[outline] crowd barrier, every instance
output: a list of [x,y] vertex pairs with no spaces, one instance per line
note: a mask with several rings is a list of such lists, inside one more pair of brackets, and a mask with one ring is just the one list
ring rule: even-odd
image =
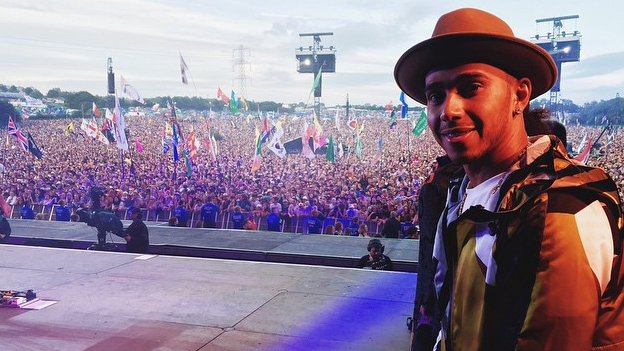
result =
[[[357,236],[359,225],[364,223],[367,227],[369,236],[380,236],[383,229],[383,224],[376,221],[369,221],[359,222],[356,220],[341,218],[327,218],[323,221],[320,233],[324,233],[327,226],[332,225],[339,221],[343,224],[343,229],[350,228],[353,236]],[[283,219],[280,232],[284,232],[305,234],[309,234],[306,217]],[[145,222],[162,222],[167,223],[174,215],[174,211],[168,210],[155,211],[155,210],[142,209],[142,216]],[[55,208],[59,205],[32,205],[33,213],[40,216],[42,220],[52,221],[56,221]],[[231,220],[230,213],[218,213],[216,220],[217,229],[235,229]],[[199,213],[192,213],[185,227],[200,227]],[[257,230],[268,231],[267,225],[266,216],[255,217]],[[125,210],[114,211],[117,217],[123,220],[131,220],[129,211]],[[17,219],[21,218],[20,207],[16,206],[11,206],[11,211],[10,218]],[[402,238],[406,236],[408,228],[415,225],[411,223],[402,223],[400,237]],[[246,219],[247,214],[243,213]]]

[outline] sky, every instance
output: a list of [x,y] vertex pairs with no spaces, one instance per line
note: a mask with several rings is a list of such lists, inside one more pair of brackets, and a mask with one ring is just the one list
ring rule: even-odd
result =
[[[387,0],[321,0],[309,1],[285,0],[202,1],[198,0],[45,0],[0,0],[0,84],[36,88],[44,94],[54,88],[72,92],[85,91],[102,97],[107,94],[107,59],[111,58],[117,86],[121,76],[145,98],[160,96],[180,96],[216,98],[218,86],[227,94],[242,90],[240,77],[244,77],[246,100],[312,104],[310,93],[314,75],[298,73],[294,49],[312,45],[312,37],[299,37],[301,33],[332,32],[333,36],[322,36],[320,45],[336,47],[336,72],[323,74],[322,101],[326,106],[345,105],[347,94],[351,104],[385,105],[391,101],[398,105],[400,92],[392,76],[397,59],[411,46],[430,37],[439,15],[463,7],[474,7],[493,13],[507,22],[518,37],[529,40],[536,34],[544,34],[551,29],[547,24],[536,24],[536,19],[578,14],[579,19],[564,22],[563,30],[570,32],[577,30],[581,33],[581,61],[563,64],[560,97],[581,105],[588,102],[613,99],[619,93],[624,94],[624,19],[624,2],[600,0],[507,1],[503,0],[461,1]],[[188,86],[181,83],[180,54],[188,66]],[[407,98],[408,105],[419,105]]]

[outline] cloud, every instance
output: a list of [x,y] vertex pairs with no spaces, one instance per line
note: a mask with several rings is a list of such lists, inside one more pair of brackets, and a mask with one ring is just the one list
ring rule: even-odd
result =
[[577,63],[564,63],[562,69],[565,76],[572,79],[588,77],[607,74],[624,68],[624,51],[618,52],[604,54],[590,57],[585,59],[581,58],[581,61]]

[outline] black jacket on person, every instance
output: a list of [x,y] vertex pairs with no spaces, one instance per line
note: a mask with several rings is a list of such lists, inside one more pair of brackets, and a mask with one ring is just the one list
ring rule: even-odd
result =
[[[447,156],[436,158],[440,166],[434,173],[432,178],[421,187],[418,200],[420,238],[417,277],[417,286],[416,290],[412,341],[410,351],[417,351],[432,350],[440,329],[440,315],[437,305],[437,300],[433,282],[435,271],[435,266],[432,259],[434,242],[437,224],[446,204],[449,177],[463,167],[453,164]],[[431,319],[431,323],[418,323],[422,312]]]
[[382,230],[382,236],[388,238],[399,238],[399,234],[401,230],[401,223],[395,218],[397,217],[390,217],[385,223]]
[[5,237],[3,238],[0,237],[0,243],[4,242],[10,235],[11,233],[11,228],[9,223],[7,219],[1,215],[0,216],[0,233]]
[[387,256],[383,254],[380,255],[379,258],[374,261],[370,262],[370,257],[368,254],[361,257],[356,267],[359,268],[369,269],[376,270],[386,270],[390,271],[393,270],[393,263],[391,259]]
[[149,244],[149,236],[147,227],[141,219],[135,219],[124,232],[125,235],[129,235],[131,239],[126,245],[126,252],[137,253],[147,253]]

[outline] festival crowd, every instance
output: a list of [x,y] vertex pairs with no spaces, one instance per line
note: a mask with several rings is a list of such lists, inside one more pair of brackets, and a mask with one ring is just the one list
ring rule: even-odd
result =
[[[174,163],[171,149],[163,153],[163,135],[169,119],[166,115],[145,117],[127,116],[126,121],[129,150],[123,153],[113,143],[106,145],[89,137],[77,127],[67,128],[73,120],[25,120],[20,125],[21,132],[30,132],[44,153],[40,160],[21,149],[12,135],[3,147],[3,156],[0,162],[0,188],[15,213],[25,205],[48,207],[60,204],[73,209],[92,206],[91,188],[95,186],[105,191],[100,200],[103,209],[119,213],[137,207],[154,213],[184,210],[187,217],[199,219],[202,206],[208,203],[216,205],[220,214],[243,213],[252,218],[265,218],[275,211],[286,224],[284,231],[290,231],[293,220],[311,215],[320,218],[347,218],[359,223],[374,221],[382,226],[391,216],[402,223],[418,224],[418,190],[434,169],[437,157],[444,154],[427,129],[420,137],[411,133],[413,125],[408,119],[401,119],[391,128],[387,111],[359,112],[356,130],[361,129],[361,154],[356,154],[356,132],[348,126],[343,116],[340,122],[333,118],[320,120],[325,140],[331,136],[335,145],[342,144],[331,163],[323,154],[311,159],[301,155],[289,154],[281,158],[263,145],[259,170],[252,172],[252,161],[255,151],[255,130],[262,128],[264,117],[220,116],[180,118],[178,123],[184,137],[193,129],[197,147],[197,157],[189,173],[183,157]],[[606,169],[619,186],[621,196],[624,185],[622,166],[623,137],[618,131],[607,146],[603,146],[587,163]],[[284,142],[300,137],[305,125],[313,125],[312,117],[281,116]],[[585,134],[593,142],[603,129],[598,127],[568,126],[568,143],[575,149]],[[215,161],[207,143],[210,135],[219,135]],[[606,134],[598,141],[603,145],[607,144]],[[352,235],[358,235],[354,227]]]

